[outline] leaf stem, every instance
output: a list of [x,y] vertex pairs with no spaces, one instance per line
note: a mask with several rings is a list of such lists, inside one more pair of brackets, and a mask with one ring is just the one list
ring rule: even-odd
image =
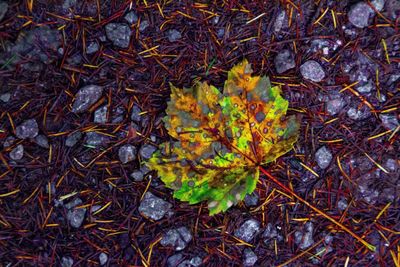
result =
[[350,229],[346,226],[341,223],[311,204],[282,183],[276,178],[266,170],[260,166],[259,165],[259,170],[263,173],[273,182],[278,185],[288,193],[310,208],[331,222],[339,227],[343,230],[348,233],[365,246],[369,249],[369,250],[374,251],[376,250],[375,246],[372,245],[367,242],[362,238],[356,234]]

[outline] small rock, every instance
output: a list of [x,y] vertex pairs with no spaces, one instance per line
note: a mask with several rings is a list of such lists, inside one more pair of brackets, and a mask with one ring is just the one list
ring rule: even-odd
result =
[[178,253],[173,255],[168,258],[167,263],[168,267],[176,267],[182,262],[183,258],[183,257],[182,253]]
[[266,239],[266,241],[278,237],[278,233],[276,228],[270,223],[268,223],[266,228],[262,236],[262,237]]
[[67,256],[63,256],[65,257],[62,257],[61,262],[61,266],[64,267],[72,267],[72,266],[74,262],[74,261],[71,257]]
[[185,227],[178,227],[180,228],[170,230],[165,234],[163,236],[160,242],[161,246],[173,246],[177,252],[183,250],[192,239],[192,236],[189,230]]
[[172,29],[168,31],[167,32],[167,37],[169,41],[170,42],[174,42],[182,38],[182,37],[181,33],[177,30],[176,29]]
[[238,238],[246,242],[251,242],[258,233],[260,230],[260,223],[257,221],[253,219],[250,219],[246,221],[236,230],[235,229],[234,235]]
[[138,122],[140,122],[142,117],[141,117],[140,113],[142,112],[139,106],[135,105],[132,107],[131,116],[132,117],[130,117],[132,121],[140,123]]
[[339,210],[343,211],[347,208],[348,204],[346,200],[347,199],[343,199],[343,198],[339,200],[337,205]]
[[258,205],[259,197],[257,193],[256,192],[252,192],[254,193],[248,194],[246,195],[244,199],[244,202],[247,207],[253,207]]
[[0,96],[0,100],[5,103],[7,103],[11,98],[11,93],[5,93],[1,95]]
[[314,82],[318,82],[322,81],[325,77],[325,73],[323,69],[319,63],[313,60],[309,60],[300,66],[300,71],[303,77]]
[[67,218],[71,226],[75,228],[79,228],[82,224],[84,220],[86,212],[86,208],[80,208],[76,209],[73,209],[69,210],[67,214]]
[[2,1],[0,1],[0,21],[3,20],[4,17],[8,10],[8,4],[6,2]]
[[288,26],[288,18],[285,10],[281,10],[276,18],[276,19],[273,26],[274,32],[280,32],[280,31]]
[[372,2],[371,0],[371,5],[375,7],[374,8],[379,12],[382,11],[385,4],[385,0],[373,0]]
[[81,199],[79,198],[75,198],[75,199],[65,204],[65,208],[70,209],[71,209],[83,203]]
[[107,142],[109,139],[108,137],[99,133],[95,132],[89,132],[87,133],[86,134],[86,139],[85,141],[88,146],[96,147]]
[[383,125],[387,130],[391,130],[393,131],[399,126],[399,122],[396,116],[394,115],[384,114],[380,114],[379,117],[381,120]]
[[97,109],[94,113],[94,122],[96,123],[105,124],[107,121],[107,114],[108,110],[107,105],[105,105]]
[[136,23],[138,21],[138,17],[136,13],[133,11],[131,11],[125,15],[124,18],[128,23],[133,24],[131,23]]
[[73,133],[69,134],[66,139],[65,144],[67,147],[72,147],[81,139],[82,135],[82,133],[78,131]]
[[147,20],[143,20],[143,22],[142,20],[139,27],[139,31],[142,32],[147,29],[150,24],[149,23]]
[[141,170],[137,170],[137,171],[132,172],[130,175],[133,180],[137,182],[143,181],[144,175],[144,174]]
[[125,109],[122,107],[116,107],[118,108],[114,108],[113,111],[112,119],[112,123],[118,123],[122,121],[123,121],[125,112]]
[[158,148],[154,146],[149,144],[146,144],[142,146],[139,151],[140,156],[144,159],[150,159],[152,155],[157,149]]
[[43,135],[37,135],[34,139],[34,140],[40,147],[45,148],[49,148],[49,143],[47,137]]
[[333,157],[331,152],[324,146],[320,148],[316,151],[315,158],[319,167],[322,169],[326,169],[329,165]]
[[361,93],[367,93],[371,92],[374,87],[374,85],[372,81],[370,79],[368,82],[363,84],[359,86],[356,86],[356,90]]
[[360,108],[360,109],[352,107],[350,108],[349,109],[347,112],[348,117],[354,120],[362,120],[369,117],[370,115],[371,114],[369,109],[364,105]]
[[112,41],[113,45],[117,46],[121,48],[127,48],[129,45],[131,36],[131,32],[132,32],[130,28],[127,24],[123,23],[110,23],[105,26],[106,34],[107,38],[111,41]]
[[296,65],[294,59],[294,57],[290,50],[286,49],[277,54],[274,61],[275,67],[278,74],[281,74],[285,72],[290,69],[294,68]]
[[100,265],[105,265],[107,263],[108,259],[108,255],[105,253],[103,252],[99,254],[99,259]]
[[194,267],[197,267],[201,265],[202,263],[202,259],[198,256],[196,256],[192,258],[189,262],[190,265]]
[[297,231],[295,233],[295,243],[299,245],[299,248],[303,250],[313,245],[314,244],[313,235],[313,226],[312,222],[307,222],[305,226],[305,232]]
[[169,203],[158,197],[154,195],[150,192],[147,192],[142,200],[138,209],[142,216],[149,218],[156,221],[159,220],[164,217],[165,214],[172,208],[172,204]]
[[217,35],[218,39],[222,39],[224,37],[225,33],[225,29],[223,28],[219,28],[217,31]]
[[98,43],[96,42],[90,42],[86,49],[86,53],[88,54],[92,54],[97,52],[99,49],[100,48]]
[[39,130],[38,125],[35,119],[30,119],[25,121],[18,126],[16,128],[16,136],[21,139],[34,138],[38,135]]
[[390,158],[384,163],[384,167],[389,171],[392,172],[396,172],[396,171],[400,166],[400,164],[394,159]]
[[331,115],[335,115],[339,113],[345,105],[345,103],[342,97],[339,96],[339,97],[332,99],[326,102],[326,111]]
[[93,85],[89,85],[81,88],[75,96],[75,98],[74,102],[72,106],[72,112],[76,113],[80,113],[85,111],[89,108],[100,99],[103,90],[101,86]]
[[137,148],[131,145],[127,144],[120,147],[118,153],[119,158],[122,163],[125,164],[132,161],[136,159],[137,155]]
[[369,24],[370,18],[374,13],[370,6],[366,3],[362,2],[358,2],[350,8],[350,10],[348,14],[348,18],[351,24],[358,28],[363,28],[368,26]]
[[15,148],[10,151],[10,158],[14,160],[18,160],[22,159],[24,152],[24,148],[22,144],[20,144],[15,147]]
[[247,267],[249,267],[254,266],[256,262],[258,259],[257,255],[250,249],[248,248],[247,247],[244,251],[244,256],[243,265]]
[[16,139],[12,136],[8,136],[5,140],[3,144],[4,149],[5,148],[9,147],[14,143]]

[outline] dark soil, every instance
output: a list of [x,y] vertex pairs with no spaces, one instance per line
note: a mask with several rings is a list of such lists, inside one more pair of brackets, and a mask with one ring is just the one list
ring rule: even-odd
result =
[[[400,266],[399,155],[400,61],[399,2],[387,0],[382,10],[372,10],[366,27],[360,28],[353,25],[348,14],[358,1],[138,1],[10,0],[4,17],[0,20],[0,266],[98,266],[102,257],[106,266],[196,266],[196,256],[201,259],[201,266],[250,266],[251,258],[257,257],[256,266]],[[190,86],[197,80],[207,81],[222,89],[228,70],[246,57],[257,74],[268,75],[274,84],[281,85],[284,96],[290,103],[290,113],[303,116],[300,139],[293,150],[265,168],[309,202],[348,227],[357,235],[377,248],[373,252],[349,234],[327,220],[262,176],[256,190],[256,197],[213,217],[208,216],[207,204],[189,205],[173,199],[171,190],[166,189],[155,173],[145,170],[145,144],[155,145],[170,139],[161,121],[169,96],[169,82],[179,87]],[[147,191],[173,205],[170,211],[158,220],[149,219],[137,209]],[[193,237],[181,252],[160,242],[166,231],[185,226]],[[88,85],[102,86],[99,96],[82,112],[74,112],[79,90]],[[235,232],[249,218],[259,223],[248,243],[240,240]],[[325,75],[321,81],[315,81],[299,67],[309,60],[317,61]],[[289,60],[279,66],[287,68],[278,74],[276,56],[287,48]],[[118,32],[106,33],[108,23],[125,23]],[[131,162],[128,154],[121,155],[120,147],[129,144],[134,146]],[[38,132],[33,128],[17,128],[30,118],[36,120]],[[77,131],[83,134],[72,147],[66,139]],[[96,110],[104,106],[106,117],[94,119]],[[139,170],[145,177],[136,179],[129,174]],[[134,19],[129,22],[123,17],[131,11]],[[71,216],[76,216],[78,221],[70,222]]]

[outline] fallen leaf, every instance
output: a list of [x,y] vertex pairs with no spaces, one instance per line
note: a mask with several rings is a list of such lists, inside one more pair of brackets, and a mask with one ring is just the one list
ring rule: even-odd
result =
[[215,87],[206,83],[197,83],[194,87],[180,89],[171,85],[171,97],[166,111],[167,115],[164,119],[165,126],[169,133],[176,141],[163,143],[158,152],[153,155],[148,164],[151,169],[157,170],[159,175],[168,188],[174,189],[174,198],[194,204],[203,201],[208,201],[208,207],[211,215],[224,211],[233,205],[244,199],[245,195],[254,192],[259,176],[259,166],[271,162],[291,150],[298,137],[299,123],[294,116],[285,117],[289,103],[281,95],[281,89],[277,86],[272,87],[268,77],[253,76],[250,64],[245,60],[230,70],[222,93]]

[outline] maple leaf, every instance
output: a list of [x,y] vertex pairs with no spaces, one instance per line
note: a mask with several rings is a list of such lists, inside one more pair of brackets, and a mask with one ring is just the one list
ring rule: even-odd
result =
[[273,161],[293,148],[293,144],[297,141],[299,124],[294,116],[285,117],[289,102],[282,97],[280,87],[276,86],[272,87],[268,77],[253,76],[250,64],[245,60],[229,71],[222,93],[215,87],[206,83],[197,83],[194,87],[180,89],[171,85],[171,97],[166,111],[167,115],[164,119],[165,126],[169,133],[176,141],[164,143],[160,147],[160,151],[154,154],[148,163],[150,168],[156,170],[166,186],[174,190],[174,197],[183,201],[187,201],[191,204],[208,201],[208,207],[211,215],[224,211],[233,205],[244,199],[245,195],[253,192],[259,177],[259,166]]

